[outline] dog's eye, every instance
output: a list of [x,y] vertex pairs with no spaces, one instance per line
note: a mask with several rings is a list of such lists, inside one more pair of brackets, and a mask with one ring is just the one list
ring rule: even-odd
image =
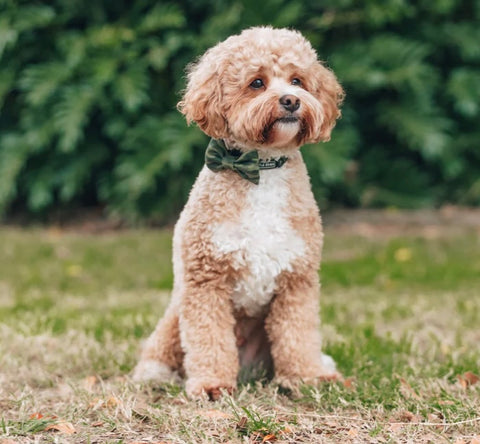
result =
[[262,80],[262,79],[255,79],[250,83],[250,87],[254,88],[255,89],[263,88],[264,84]]
[[297,86],[302,86],[302,83],[300,79],[298,78],[293,78],[291,82],[292,85]]

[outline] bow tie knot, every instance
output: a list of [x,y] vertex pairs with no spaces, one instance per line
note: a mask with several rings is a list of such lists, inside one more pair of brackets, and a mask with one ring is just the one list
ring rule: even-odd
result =
[[242,177],[251,182],[258,185],[260,177],[259,170],[264,169],[280,168],[286,162],[287,158],[283,157],[276,159],[271,159],[267,161],[260,160],[257,150],[253,150],[243,153],[237,150],[233,151],[229,151],[222,140],[211,139],[208,145],[205,155],[205,162],[208,168],[215,172],[227,169],[233,170]]

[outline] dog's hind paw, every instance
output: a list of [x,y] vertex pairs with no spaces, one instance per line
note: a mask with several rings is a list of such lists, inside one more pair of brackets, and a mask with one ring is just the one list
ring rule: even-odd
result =
[[175,382],[178,380],[178,376],[176,372],[171,370],[171,368],[162,362],[151,359],[147,359],[139,362],[135,368],[132,375],[132,379],[136,382],[149,382],[149,381],[161,383]]
[[189,379],[186,384],[186,392],[189,398],[194,399],[202,399],[206,400],[215,401],[219,399],[225,393],[232,395],[236,387],[233,385],[218,383],[209,383],[205,381],[200,381]]
[[322,353],[321,358],[322,364],[326,371],[330,374],[338,374],[337,368],[334,359],[330,356]]

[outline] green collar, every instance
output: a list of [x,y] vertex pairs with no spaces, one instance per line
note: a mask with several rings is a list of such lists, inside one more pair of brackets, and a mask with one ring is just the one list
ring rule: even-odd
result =
[[260,159],[257,150],[248,151],[244,153],[236,149],[232,150],[228,150],[225,144],[222,140],[211,139],[208,145],[205,155],[205,162],[208,168],[215,172],[227,169],[233,170],[242,177],[251,182],[258,185],[260,177],[259,171],[278,168],[282,167],[288,159],[285,155],[278,158]]

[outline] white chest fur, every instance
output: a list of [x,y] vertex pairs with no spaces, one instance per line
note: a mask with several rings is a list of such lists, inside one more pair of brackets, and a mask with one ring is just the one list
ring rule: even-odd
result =
[[275,287],[275,279],[282,271],[291,271],[293,260],[303,254],[305,250],[305,244],[303,240],[295,231],[291,225],[288,216],[288,204],[290,191],[286,180],[290,171],[286,168],[262,171],[260,184],[248,191],[245,207],[241,214],[239,220],[225,222],[213,228],[213,241],[220,253],[228,253],[232,255],[234,262],[233,266],[240,271],[238,280],[234,289],[233,300],[235,307],[239,309],[243,308],[247,314],[252,316],[259,313],[264,306],[271,300]]

